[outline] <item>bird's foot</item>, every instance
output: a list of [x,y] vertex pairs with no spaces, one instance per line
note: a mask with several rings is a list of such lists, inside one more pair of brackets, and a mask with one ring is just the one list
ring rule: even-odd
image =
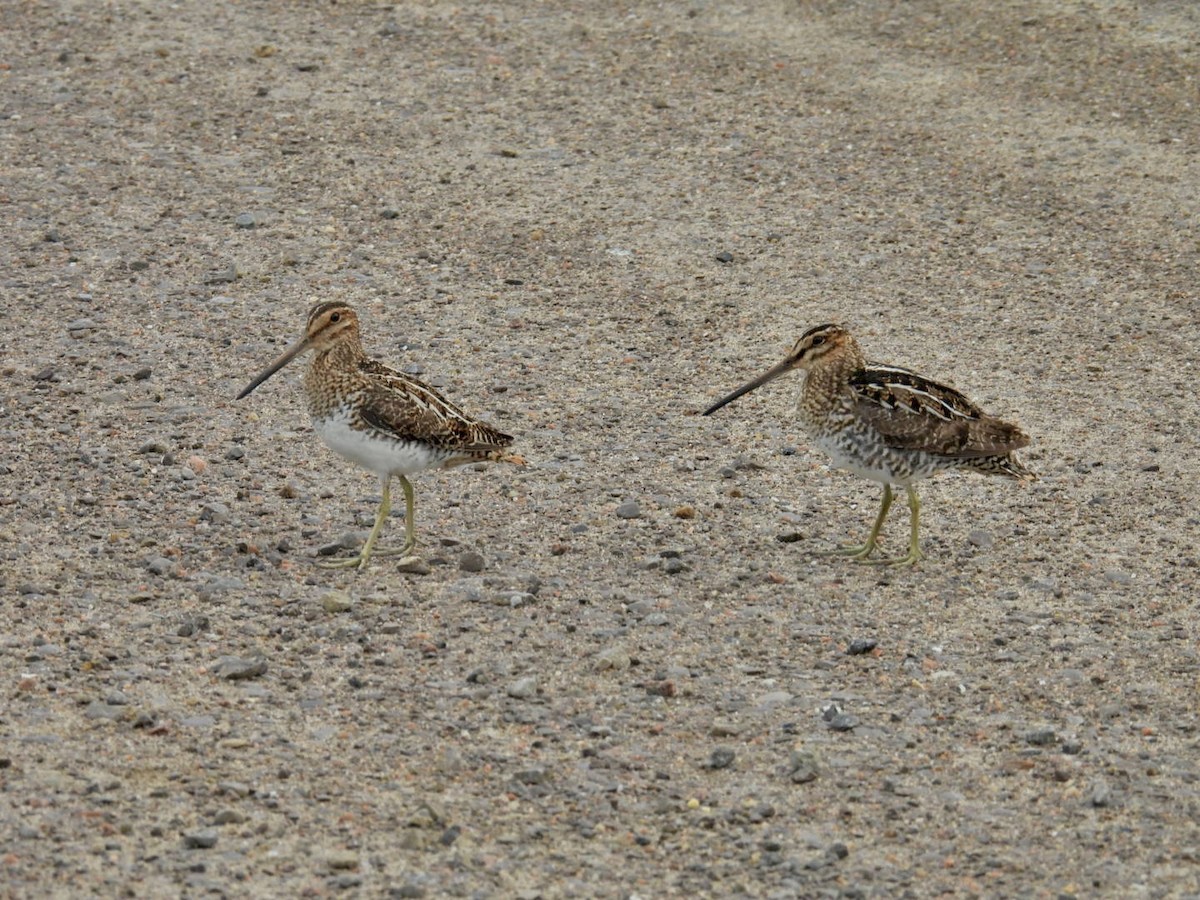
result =
[[833,550],[825,551],[817,551],[814,555],[821,557],[844,557],[856,560],[862,562],[867,562],[869,557],[875,550],[877,546],[873,541],[866,544],[842,547]]
[[872,560],[863,559],[862,561],[872,565],[885,566],[913,566],[923,558],[923,554],[919,550],[914,548],[907,554],[901,557],[883,558]]
[[326,560],[319,560],[315,563],[318,567],[327,569],[364,568],[373,554],[365,554],[359,553],[352,557]]

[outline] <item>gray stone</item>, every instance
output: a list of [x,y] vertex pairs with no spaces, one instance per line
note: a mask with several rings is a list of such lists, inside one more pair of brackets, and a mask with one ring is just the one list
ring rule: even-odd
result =
[[230,518],[230,510],[225,504],[217,502],[211,502],[203,506],[200,517],[201,521],[219,525],[227,523]]
[[353,606],[353,600],[346,592],[338,590],[331,590],[322,595],[320,602],[323,609],[327,612],[333,614],[349,611]]
[[529,784],[531,785],[542,784],[549,780],[549,771],[544,767],[535,767],[519,771],[514,773],[513,780],[523,784]]
[[219,658],[214,668],[216,674],[228,680],[244,680],[256,678],[266,674],[268,666],[267,661],[262,655],[246,658],[231,656],[224,656]]
[[153,574],[160,577],[165,576],[172,570],[172,563],[170,559],[162,556],[157,556],[150,559],[146,564],[148,570]]
[[628,501],[618,506],[616,510],[617,517],[625,519],[633,519],[640,518],[642,514],[639,505],[637,501]]
[[708,759],[705,764],[705,768],[716,770],[725,769],[732,765],[737,755],[733,749],[725,747],[718,747],[711,752]]
[[995,539],[991,533],[983,530],[976,529],[969,532],[967,539],[970,544],[981,549],[989,549],[995,544]]
[[819,756],[813,751],[805,749],[792,750],[789,756],[789,765],[788,776],[793,782],[798,784],[809,783],[817,778],[821,768]]
[[340,871],[354,870],[358,868],[360,864],[359,856],[356,852],[347,850],[342,850],[331,853],[327,858],[326,863],[331,870]]
[[110,705],[102,701],[97,700],[89,703],[85,711],[85,716],[89,719],[114,721],[120,719],[124,714],[123,710],[119,707]]
[[1058,738],[1054,729],[1048,727],[1033,730],[1025,734],[1025,742],[1034,746],[1047,746],[1056,743]]
[[854,639],[849,644],[846,651],[847,655],[861,655],[869,653],[876,649],[878,642],[874,639]]
[[609,647],[597,653],[595,668],[600,671],[612,670],[617,671],[622,671],[629,668],[631,664],[630,655],[620,647]]
[[183,843],[186,849],[208,849],[214,847],[218,840],[218,832],[214,829],[204,829],[183,834]]
[[526,676],[511,683],[506,690],[507,696],[517,699],[529,699],[536,695],[537,691],[537,680],[535,676]]
[[461,571],[472,573],[478,573],[484,569],[486,562],[483,556],[478,552],[473,550],[462,553],[459,558],[458,565]]

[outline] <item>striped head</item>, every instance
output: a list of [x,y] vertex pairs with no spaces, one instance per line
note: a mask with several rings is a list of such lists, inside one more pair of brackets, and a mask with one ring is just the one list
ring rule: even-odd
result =
[[348,343],[357,347],[359,339],[359,319],[353,308],[341,301],[326,301],[314,305],[309,313],[304,336],[285,351],[238,394],[237,399],[243,398],[298,356],[310,350],[322,354],[337,346]]
[[809,370],[820,365],[824,362],[848,354],[861,358],[861,353],[855,340],[848,330],[843,326],[835,324],[824,324],[808,330],[797,340],[785,361],[790,369]]
[[810,329],[800,336],[786,357],[779,363],[758,377],[743,385],[708,408],[703,414],[707,415],[749,392],[793,370],[809,371],[836,363],[852,368],[861,368],[865,363],[861,350],[853,337],[845,327],[834,324],[825,324]]
[[326,301],[314,305],[308,314],[305,336],[302,340],[303,348],[321,352],[344,340],[359,337],[359,319],[354,309],[342,301]]

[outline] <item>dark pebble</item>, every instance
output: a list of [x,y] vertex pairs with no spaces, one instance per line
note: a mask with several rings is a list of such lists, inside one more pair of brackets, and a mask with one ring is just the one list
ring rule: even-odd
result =
[[458,564],[461,571],[475,573],[482,571],[484,569],[486,562],[483,556],[476,551],[467,551],[460,555]]
[[1057,742],[1057,737],[1056,732],[1050,728],[1045,728],[1028,732],[1025,736],[1025,741],[1029,744],[1035,746],[1047,746]]
[[715,770],[727,768],[734,762],[736,755],[732,749],[720,747],[712,751],[704,767]]
[[844,732],[851,731],[861,724],[861,720],[855,715],[843,713],[839,713],[827,719],[827,724],[830,729],[834,731]]
[[134,372],[133,377],[135,381],[143,381],[149,379],[152,374],[152,369],[149,367],[143,367]]
[[218,838],[218,832],[213,829],[205,829],[198,831],[184,834],[183,839],[184,846],[189,849],[209,849],[216,845]]
[[730,251],[722,251],[717,253],[714,258],[719,262],[727,264],[733,262],[734,256]]
[[427,896],[427,892],[426,888],[419,884],[412,882],[393,888],[389,892],[388,896],[397,900],[422,900]]
[[878,645],[877,640],[871,639],[856,639],[851,641],[845,652],[849,655],[860,655],[869,653],[875,649]]

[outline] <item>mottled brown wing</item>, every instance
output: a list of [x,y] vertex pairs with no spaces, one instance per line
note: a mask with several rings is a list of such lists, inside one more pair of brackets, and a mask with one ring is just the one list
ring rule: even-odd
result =
[[917,450],[958,458],[984,457],[1007,454],[1028,445],[1030,439],[1016,426],[988,415],[960,392],[900,367],[872,366],[855,375],[851,380],[856,400],[855,411],[858,416],[877,430],[889,446],[899,449]]
[[402,439],[420,440],[442,449],[483,454],[509,446],[514,439],[487,424],[473,419],[431,387],[416,379],[368,359],[359,364],[361,371],[368,376],[369,392],[362,415],[369,424]]

